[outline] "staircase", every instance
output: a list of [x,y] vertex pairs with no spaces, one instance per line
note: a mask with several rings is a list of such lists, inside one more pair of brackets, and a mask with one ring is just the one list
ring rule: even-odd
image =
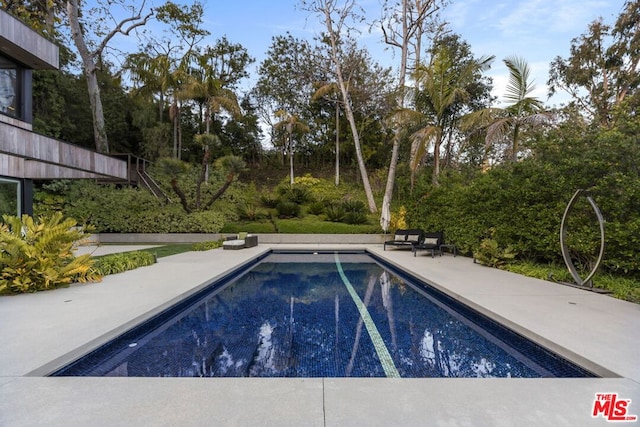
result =
[[111,154],[111,156],[122,159],[127,161],[128,173],[128,177],[126,184],[130,186],[135,186],[149,190],[156,198],[167,203],[173,203],[171,199],[154,180],[147,171],[147,166],[151,163],[147,160],[131,154],[121,153],[123,154]]

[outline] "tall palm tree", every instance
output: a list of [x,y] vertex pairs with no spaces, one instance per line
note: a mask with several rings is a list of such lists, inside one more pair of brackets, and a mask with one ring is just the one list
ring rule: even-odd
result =
[[285,139],[284,146],[288,148],[290,164],[290,184],[294,185],[293,149],[294,147],[293,134],[296,133],[296,134],[309,132],[310,129],[307,124],[301,121],[298,116],[294,114],[290,114],[284,110],[279,110],[274,114],[278,117],[282,119],[274,125],[274,130],[277,132],[282,132]]
[[422,65],[418,67],[415,77],[418,85],[416,96],[423,98],[426,105],[424,115],[427,120],[425,125],[411,135],[411,162],[412,184],[417,169],[429,147],[433,147],[434,164],[432,179],[432,184],[437,185],[440,172],[440,149],[445,136],[455,124],[458,118],[456,116],[458,111],[455,107],[470,98],[467,88],[473,81],[479,72],[488,68],[493,60],[493,56],[483,57],[469,61],[463,64],[454,64],[453,58],[445,45],[437,48],[432,57],[431,62],[428,66]]
[[205,123],[205,133],[209,135],[212,116],[224,110],[234,116],[240,116],[241,110],[236,95],[232,90],[224,87],[224,83],[221,79],[214,75],[215,70],[209,62],[210,57],[206,54],[196,56],[198,68],[190,70],[189,77],[185,88],[183,92],[184,96],[194,100],[205,109],[204,119]]
[[180,115],[181,88],[186,79],[185,60],[181,61],[174,60],[167,54],[161,54],[154,57],[144,52],[128,55],[125,67],[130,73],[132,79],[136,85],[135,91],[145,96],[153,97],[158,96],[158,109],[159,121],[162,122],[166,98],[172,95],[173,99],[169,108],[169,118],[173,125],[173,157],[178,158],[180,153],[178,138]]
[[530,96],[535,89],[535,85],[530,79],[530,69],[525,59],[514,55],[503,60],[509,70],[510,75],[504,98],[507,106],[503,108],[495,107],[484,109],[470,114],[464,119],[464,129],[479,128],[486,130],[485,145],[485,152],[492,145],[507,138],[510,140],[510,151],[509,159],[516,163],[524,128],[540,126],[551,118],[551,113],[545,110],[542,102],[536,98]]

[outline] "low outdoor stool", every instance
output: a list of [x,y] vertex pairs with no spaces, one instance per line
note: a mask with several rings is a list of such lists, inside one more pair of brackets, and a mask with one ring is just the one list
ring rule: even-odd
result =
[[454,257],[458,256],[457,255],[457,249],[455,245],[453,244],[441,244],[440,247],[440,255],[442,255],[442,249],[446,249],[445,248],[451,251]]

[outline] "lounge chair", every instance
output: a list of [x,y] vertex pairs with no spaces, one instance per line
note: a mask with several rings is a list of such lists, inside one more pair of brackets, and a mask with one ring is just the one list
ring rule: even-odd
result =
[[257,246],[258,242],[258,236],[252,235],[245,232],[241,232],[236,236],[228,237],[223,243],[223,249],[229,249],[234,250],[251,247]]
[[410,248],[413,250],[414,246],[420,244],[424,237],[424,232],[419,229],[397,229],[394,235],[394,240],[384,241],[383,249],[386,250],[386,246],[393,246],[397,247]]
[[423,241],[419,244],[413,246],[412,249],[415,257],[418,250],[430,250],[433,259],[437,250],[441,256],[442,254],[442,247],[441,247],[444,243],[444,231],[439,231],[437,232],[430,232],[424,233],[424,237]]

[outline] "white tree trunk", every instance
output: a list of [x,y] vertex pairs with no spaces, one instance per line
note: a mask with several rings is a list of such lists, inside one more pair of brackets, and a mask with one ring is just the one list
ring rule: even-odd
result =
[[[97,61],[101,56],[109,41],[117,34],[129,35],[130,32],[137,27],[145,25],[154,12],[151,12],[143,18],[138,14],[122,20],[107,34],[103,38],[94,51],[90,51],[85,41],[85,36],[80,25],[79,0],[66,0],[66,6],[68,22],[72,38],[83,63],[83,70],[86,77],[89,97],[92,111],[95,143],[97,151],[103,153],[109,153],[109,146],[106,131],[104,115],[99,86],[97,79]],[[140,8],[144,8],[144,2],[142,2]],[[129,27],[123,28],[125,24]]]
[[[373,213],[377,212],[376,204],[372,191],[362,153],[358,130],[353,113],[348,92],[342,73],[340,57],[338,49],[339,31],[342,21],[338,23],[338,29],[334,28],[331,12],[335,9],[335,2],[332,0],[317,0],[316,9],[324,14],[326,26],[331,47],[331,59],[334,65],[338,84],[341,93],[347,119],[350,125],[360,173],[362,180],[370,211]],[[351,2],[351,6],[346,6],[343,10],[339,11],[342,19],[348,15],[350,7],[354,5]]]
[[[385,37],[385,42],[400,49],[401,53],[400,57],[399,82],[398,86],[399,92],[399,107],[404,109],[405,97],[406,74],[408,69],[408,62],[409,46],[413,38],[415,45],[415,67],[419,63],[421,50],[421,41],[425,31],[424,25],[427,18],[438,10],[438,7],[435,0],[415,0],[415,9],[409,6],[409,0],[402,0],[402,5],[400,29],[397,33],[390,26],[387,33],[383,22],[382,27]],[[397,134],[400,129],[395,129],[396,136],[393,141],[392,154],[389,167],[385,191],[385,195],[390,202],[392,199],[399,152],[400,139]]]
[[340,153],[339,144],[339,104],[336,99],[336,148],[335,171],[335,186],[339,186],[340,178],[340,164],[339,157]]
[[109,148],[105,125],[103,108],[101,100],[100,90],[97,78],[97,67],[94,56],[89,50],[84,40],[79,21],[78,4],[78,0],[69,0],[67,3],[67,13],[73,41],[82,59],[84,73],[87,80],[87,86],[92,113],[95,145],[96,150],[101,153],[109,153]]

